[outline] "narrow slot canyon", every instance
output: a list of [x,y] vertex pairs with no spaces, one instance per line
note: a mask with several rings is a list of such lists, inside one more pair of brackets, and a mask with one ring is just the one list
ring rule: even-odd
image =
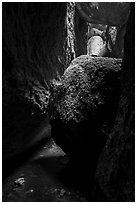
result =
[[2,2],[2,9],[2,202],[135,202],[135,197],[135,3],[123,2]]

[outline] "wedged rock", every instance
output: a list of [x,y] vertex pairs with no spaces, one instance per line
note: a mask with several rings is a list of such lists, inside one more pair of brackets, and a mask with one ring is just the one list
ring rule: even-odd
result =
[[105,43],[104,43],[102,38],[99,36],[95,36],[91,37],[88,41],[87,46],[87,55],[92,56],[99,56],[100,55],[100,51],[101,51],[104,46],[105,48]]
[[[51,114],[52,136],[57,144],[62,147],[64,151],[72,156],[80,155],[84,155],[90,153],[90,159],[95,159],[97,155],[105,141],[105,135],[102,128],[105,126],[111,126],[114,120],[118,101],[120,93],[120,83],[121,63],[120,59],[97,57],[92,57],[84,55],[73,60],[69,67],[65,71],[62,77],[60,82],[55,85],[53,93],[51,97],[50,106],[53,109],[50,109]],[[92,152],[95,158],[92,158],[91,154]]]
[[[83,18],[84,19],[89,23],[96,24],[102,24],[111,26],[115,26],[117,27],[117,31],[115,44],[113,44],[113,48],[111,45],[112,48],[114,57],[123,58],[124,40],[125,33],[126,29],[126,25],[130,11],[130,3],[124,2],[95,2],[97,3],[93,2],[77,2],[76,5],[76,7],[79,12]],[[108,42],[112,44],[111,40]]]

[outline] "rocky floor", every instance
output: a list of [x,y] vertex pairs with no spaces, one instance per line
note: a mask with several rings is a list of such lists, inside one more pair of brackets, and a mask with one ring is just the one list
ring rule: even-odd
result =
[[[86,180],[84,171],[78,167],[75,168],[73,162],[65,154],[61,149],[61,148],[56,145],[52,139],[49,139],[47,143],[39,148],[34,151],[34,152],[24,163],[17,165],[17,160],[11,162],[10,161],[8,165],[4,165],[3,170],[3,192],[2,196],[3,198],[3,202],[49,202],[64,202],[68,201],[69,202],[74,201],[78,202],[87,201],[85,193],[88,180]],[[9,171],[6,175],[6,167]],[[16,167],[15,169],[13,168],[14,164]]]

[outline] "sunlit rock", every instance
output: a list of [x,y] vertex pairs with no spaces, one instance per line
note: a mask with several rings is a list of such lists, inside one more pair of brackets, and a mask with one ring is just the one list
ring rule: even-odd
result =
[[104,45],[105,45],[102,38],[99,36],[95,36],[91,37],[88,41],[87,46],[87,55],[92,56],[100,56],[100,53]]

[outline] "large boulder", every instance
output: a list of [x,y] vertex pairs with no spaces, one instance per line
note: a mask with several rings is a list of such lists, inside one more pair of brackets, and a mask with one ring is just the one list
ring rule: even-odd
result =
[[95,159],[99,152],[105,141],[105,133],[104,127],[108,127],[106,129],[111,126],[114,120],[118,101],[120,93],[120,80],[121,60],[117,59],[98,57],[92,57],[84,55],[73,60],[69,67],[65,71],[62,77],[60,82],[56,83],[51,99],[50,106],[52,107],[50,110],[52,116],[51,117],[52,132],[51,133],[57,144],[61,146],[66,153],[72,156],[81,155],[90,153],[90,157]]
[[104,46],[105,48],[105,44],[103,40],[100,36],[93,36],[88,40],[87,47],[87,55],[92,56],[100,56],[100,53],[103,48]]

